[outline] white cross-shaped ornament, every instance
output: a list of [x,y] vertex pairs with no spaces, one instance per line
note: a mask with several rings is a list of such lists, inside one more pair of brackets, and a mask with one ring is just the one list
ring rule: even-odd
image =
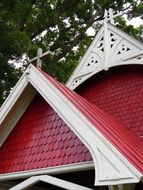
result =
[[118,14],[113,14],[113,9],[110,8],[108,11],[105,9],[104,16],[104,21],[102,22],[106,22],[110,21],[111,24],[114,24],[114,18],[115,18],[122,15],[122,12],[116,13]]
[[[122,15],[122,12],[121,12],[114,14],[113,13],[113,9],[109,8],[111,9],[107,10],[105,8],[104,15],[104,19],[102,21],[98,21],[99,24],[104,24],[102,23],[107,24],[107,22],[109,22],[114,25],[115,23],[114,22],[114,18],[115,18]],[[95,29],[96,24],[93,24],[93,29]]]

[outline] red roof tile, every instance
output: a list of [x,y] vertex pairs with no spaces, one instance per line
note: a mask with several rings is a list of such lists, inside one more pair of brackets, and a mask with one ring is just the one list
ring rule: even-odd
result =
[[136,66],[138,65],[134,66],[127,66],[112,68],[107,72],[103,72],[96,75],[89,80],[87,81],[79,87],[76,91],[82,96],[86,99],[117,119],[127,128],[135,133],[140,136],[143,136],[143,80],[143,70],[142,66]]

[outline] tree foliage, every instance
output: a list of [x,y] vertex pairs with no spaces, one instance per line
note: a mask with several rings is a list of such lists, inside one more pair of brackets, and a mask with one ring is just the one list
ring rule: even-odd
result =
[[[44,62],[43,69],[61,81],[65,82],[81,56],[82,56],[87,46],[91,41],[91,37],[87,36],[86,30],[92,26],[93,22],[102,20],[104,15],[104,10],[111,8],[115,11],[124,11],[128,19],[135,17],[139,17],[142,18],[143,6],[142,2],[139,0],[88,0],[73,0],[71,1],[65,0],[2,0],[0,2],[0,98],[1,96],[0,103],[2,102],[18,79],[21,74],[21,69],[16,69],[15,64],[9,63],[9,60],[14,60],[14,62],[19,62],[23,54],[30,58],[36,55],[37,48],[40,47],[45,51],[50,50],[55,52],[54,56],[49,56],[47,60]],[[125,19],[121,17],[117,19],[117,21],[119,26],[132,35],[136,36],[137,38],[141,38],[142,34],[143,26],[136,28],[127,25]]]

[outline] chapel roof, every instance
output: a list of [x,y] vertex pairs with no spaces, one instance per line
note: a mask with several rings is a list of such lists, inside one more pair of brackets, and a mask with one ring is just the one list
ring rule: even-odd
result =
[[[107,114],[98,107],[72,90],[71,90],[50,76],[39,68],[36,68],[31,65],[25,73],[24,75],[26,78],[28,73],[28,80],[38,91],[53,108],[57,112],[53,114],[53,111],[46,111],[52,109],[47,107],[44,113],[46,117],[41,119],[39,114],[36,117],[36,125],[32,118],[34,115],[29,116],[28,112],[25,112],[13,130],[3,145],[0,150],[2,154],[2,162],[3,166],[1,173],[6,173],[29,170],[37,168],[45,167],[63,164],[74,162],[75,163],[83,161],[89,161],[93,159],[97,173],[95,179],[97,184],[100,184],[100,178],[105,178],[106,184],[110,183],[108,179],[106,182],[106,175],[110,175],[105,166],[100,165],[100,162],[106,161],[107,165],[112,163],[112,159],[116,160],[116,165],[117,169],[111,167],[111,171],[117,173],[120,171],[118,175],[125,180],[125,175],[130,176],[134,172],[138,175],[142,176],[143,172],[143,142],[137,135],[127,129],[112,116]],[[73,146],[78,148],[76,156],[73,156],[73,149],[65,149],[71,145],[68,140],[68,136],[71,132],[71,129],[77,136],[72,135]],[[14,159],[12,157],[7,163],[3,160],[7,155],[8,150],[13,155],[21,156]],[[63,134],[58,137],[58,129],[53,131],[46,128],[52,126],[54,129],[58,124]],[[17,138],[22,134],[22,124],[24,127],[23,133],[28,136],[25,138],[21,138],[21,143],[18,144]],[[62,145],[63,151],[60,150],[60,143],[55,146],[59,138],[62,139]],[[49,136],[49,138],[43,138],[43,134],[49,135],[49,133],[55,137]],[[50,125],[44,125],[49,120],[54,122]],[[104,173],[108,172],[102,176],[99,174],[104,167]],[[43,111],[48,104],[44,104],[40,109]],[[49,151],[42,151],[47,148],[47,143],[49,143]],[[13,163],[17,167],[11,168],[6,168],[12,165]],[[28,109],[34,113],[31,105]],[[55,119],[59,119],[56,125],[54,123]],[[124,173],[125,167],[127,167],[128,172]],[[11,142],[18,145],[10,146]],[[20,123],[26,118],[27,117],[24,124]],[[122,158],[123,159],[122,163],[124,166],[120,167]],[[22,162],[20,161],[20,157],[25,160]],[[52,114],[47,117],[45,113]],[[36,126],[36,134],[33,135]],[[104,157],[98,156],[98,154],[104,155]],[[15,164],[19,159],[19,165]],[[40,104],[36,106],[36,107],[40,108]],[[32,123],[32,127],[30,128],[30,122]],[[27,142],[26,138],[31,140]],[[49,156],[54,159],[48,159]],[[110,163],[109,161],[109,157],[111,157]],[[128,179],[135,177],[127,177]],[[134,183],[137,179],[133,179]],[[27,148],[25,143],[28,143]],[[26,122],[28,118],[29,123]],[[6,146],[9,148],[2,148]],[[19,149],[22,144],[23,147]],[[10,162],[9,166],[6,164]],[[62,104],[59,102],[64,101]],[[32,105],[35,106],[36,102]],[[36,141],[38,146],[35,145]],[[31,133],[28,133],[30,129]],[[99,148],[99,154],[97,151]],[[112,158],[110,154],[113,154]],[[129,164],[131,167],[129,170]],[[83,157],[81,158],[81,153]],[[114,183],[116,183],[114,178]]]

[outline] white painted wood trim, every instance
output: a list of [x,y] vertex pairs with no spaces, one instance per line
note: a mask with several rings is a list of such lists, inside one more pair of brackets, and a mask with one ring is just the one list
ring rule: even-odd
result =
[[87,58],[87,55],[90,54],[91,51],[95,52],[94,51],[94,49],[93,49],[95,45],[98,41],[98,39],[100,39],[103,34],[103,29],[104,27],[102,26],[96,36],[96,38],[94,38],[87,50],[85,54],[83,56],[79,63],[71,75],[66,83],[66,86],[70,88],[70,89],[74,89],[77,87],[71,87],[72,85],[73,80],[76,78],[79,72],[82,68],[84,63]]
[[88,188],[74,183],[59,179],[58,178],[46,175],[40,175],[42,176],[38,176],[32,177],[24,181],[12,188],[9,189],[12,190],[23,190],[41,181],[55,186],[63,188],[69,190],[93,190],[90,188]]
[[[13,187],[17,185],[18,183],[11,181],[6,181],[8,182],[0,183],[0,190],[8,190]],[[36,184],[33,188],[32,186],[32,190],[47,190],[47,188],[43,187],[38,187]],[[31,188],[30,187],[30,189],[31,189]]]
[[[33,99],[36,93],[36,90],[30,85],[26,85],[28,86],[23,89],[23,92],[19,97],[12,107],[11,108],[3,121],[0,126],[1,135],[0,136],[0,148],[1,146],[16,124],[19,119],[23,114]],[[15,96],[14,97],[15,99]]]
[[39,176],[36,176],[32,177],[26,180],[11,188],[9,189],[12,190],[23,190],[28,188],[34,185],[39,182],[40,182]]
[[[142,43],[138,40],[137,40],[120,29],[109,23],[105,20],[103,25],[95,37],[93,41],[82,58],[66,84],[69,88],[73,90],[89,78],[94,75],[100,72],[101,71],[105,70],[105,71],[112,67],[117,66],[123,65],[138,64],[143,65],[143,43]],[[138,57],[141,56],[140,60]]]
[[16,85],[11,92],[8,97],[5,101],[0,108],[0,126],[1,124],[5,118],[10,109],[14,106],[15,103],[18,99],[21,94],[22,91],[26,88],[27,84],[27,79],[26,75],[27,69],[26,71],[22,76]]
[[108,70],[108,66],[109,62],[108,64],[109,60],[109,38],[108,40],[109,36],[108,38],[109,34],[108,29],[108,24],[107,19],[108,21],[108,14],[107,16],[108,13],[105,9],[104,22],[104,26],[103,24],[104,30],[104,54],[105,52],[104,57],[104,70],[107,71]]
[[85,186],[78,185],[74,183],[73,183],[63,180],[50,176],[46,175],[44,176],[40,176],[40,180],[44,182],[51,183],[49,184],[55,185],[59,187],[64,188],[68,190],[92,190],[91,188],[83,187]]

